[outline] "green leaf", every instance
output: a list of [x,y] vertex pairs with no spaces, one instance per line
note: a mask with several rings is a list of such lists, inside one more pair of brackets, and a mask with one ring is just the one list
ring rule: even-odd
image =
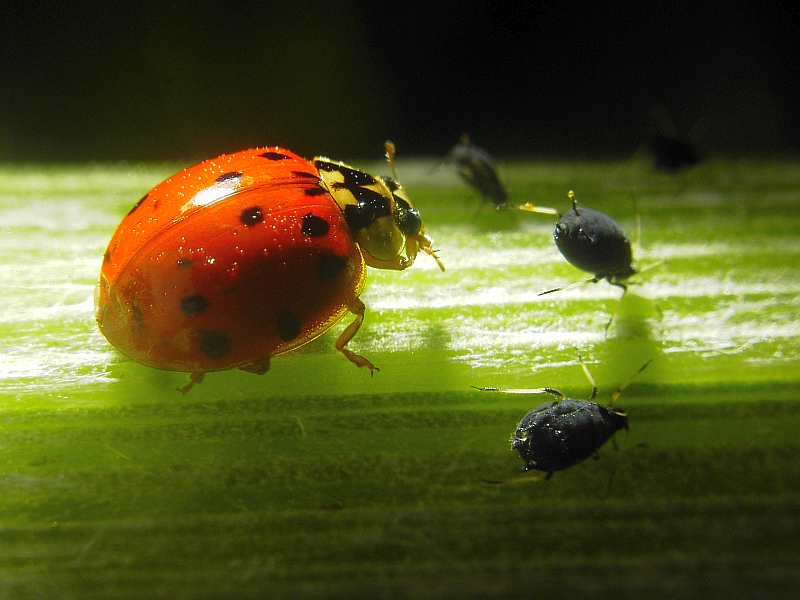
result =
[[[407,272],[369,271],[366,322],[349,346],[382,369],[372,377],[333,350],[333,341],[349,320],[296,352],[275,358],[265,377],[238,371],[211,373],[185,397],[176,391],[188,375],[144,368],[114,351],[94,326],[93,295],[103,253],[116,224],[143,193],[179,166],[0,167],[0,597],[205,597],[384,596],[437,597],[592,596],[793,596],[800,588],[800,437],[798,313],[800,309],[800,167],[796,161],[712,161],[676,178],[650,172],[645,163],[510,163],[502,166],[511,201],[567,209],[570,188],[581,204],[614,216],[636,240],[635,257],[642,271],[619,306],[620,290],[603,282],[541,297],[537,293],[589,277],[565,262],[552,243],[552,217],[492,209],[449,172],[424,161],[399,162],[398,171],[447,269],[444,273],[424,254]],[[580,399],[591,392],[575,353],[579,350],[597,383],[602,404],[647,361],[653,359],[616,401],[629,415],[631,430],[600,450],[600,456],[543,480],[541,473],[526,473],[508,441],[522,415],[550,397],[483,393],[470,387],[555,388]]]

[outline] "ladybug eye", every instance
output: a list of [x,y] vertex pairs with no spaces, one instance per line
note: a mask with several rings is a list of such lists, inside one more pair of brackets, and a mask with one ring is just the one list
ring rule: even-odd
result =
[[395,196],[395,200],[397,209],[396,219],[398,226],[408,239],[417,236],[420,232],[422,228],[422,222],[418,211],[410,206],[406,201],[399,197]]

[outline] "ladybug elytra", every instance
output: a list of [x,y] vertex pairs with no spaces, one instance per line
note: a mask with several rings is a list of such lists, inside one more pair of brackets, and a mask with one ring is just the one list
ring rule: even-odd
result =
[[[323,157],[308,161],[283,148],[269,147],[226,154],[188,168],[162,182],[145,195],[121,221],[105,252],[95,303],[98,328],[117,349],[135,361],[154,368],[192,373],[190,383],[181,390],[185,393],[209,371],[237,369],[260,374],[268,372],[271,358],[298,348],[326,332],[350,311],[355,319],[336,340],[336,348],[358,367],[376,368],[369,360],[345,348],[363,323],[365,307],[359,298],[365,284],[365,266],[402,270],[412,265],[419,251],[430,254],[444,270],[416,212],[396,177],[377,177]],[[387,155],[393,168],[393,146],[387,141]]]

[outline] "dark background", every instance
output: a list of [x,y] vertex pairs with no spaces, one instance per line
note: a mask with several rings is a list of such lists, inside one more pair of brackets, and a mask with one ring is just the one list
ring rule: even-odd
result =
[[569,157],[625,157],[640,149],[649,134],[674,129],[714,154],[767,155],[800,150],[798,47],[800,29],[790,2],[744,7],[743,3],[599,2],[588,8],[563,2],[357,2],[353,1],[213,2],[24,2],[8,0],[0,4],[0,162],[195,159],[257,145],[282,145],[309,157],[322,154],[337,158],[379,157],[384,139],[393,138],[401,155],[442,155],[464,132],[498,156]]

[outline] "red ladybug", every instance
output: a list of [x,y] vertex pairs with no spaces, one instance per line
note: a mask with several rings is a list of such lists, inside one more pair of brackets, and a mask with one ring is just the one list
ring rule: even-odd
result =
[[[431,255],[443,269],[419,217],[396,178],[377,177],[322,157],[308,161],[287,150],[273,146],[227,154],[183,170],[147,192],[120,223],[105,253],[96,296],[96,317],[101,331],[118,350],[141,364],[160,369],[192,373],[190,383],[180,390],[185,393],[209,371],[237,369],[264,375],[269,369],[271,358],[308,343],[335,325],[349,311],[357,317],[336,340],[336,348],[358,367],[376,368],[369,360],[345,348],[364,322],[365,305],[358,299],[365,283],[365,264],[377,268],[402,270],[412,265],[419,250]],[[393,146],[387,141],[387,155],[393,168]]]

